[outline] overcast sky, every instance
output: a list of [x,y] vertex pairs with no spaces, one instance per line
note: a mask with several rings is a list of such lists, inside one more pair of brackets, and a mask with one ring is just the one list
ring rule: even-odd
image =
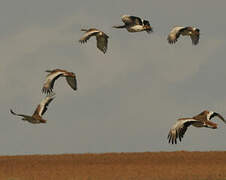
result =
[[[1,58],[0,73],[0,85],[1,89],[0,100],[1,105],[0,146],[0,155],[29,154],[82,153],[163,151],[189,150],[196,151],[226,150],[226,124],[215,117],[214,121],[219,125],[219,129],[195,128],[190,126],[181,143],[177,145],[168,144],[167,135],[171,126],[181,117],[191,117],[206,109],[218,112],[226,118],[226,70],[226,43],[225,0],[192,0],[188,1],[174,0],[167,1],[159,0],[110,0],[75,0],[28,0],[12,1],[2,0],[0,8],[0,54]],[[48,120],[47,124],[41,124],[35,125],[21,121],[19,117],[14,116],[9,113],[10,108],[19,113],[32,114],[43,97],[41,90],[46,75],[45,70],[59,68],[74,72],[77,76],[78,82],[78,91],[73,91],[67,84],[64,78],[59,79],[55,84],[56,97],[49,107],[43,118]],[[155,32],[149,35],[145,32],[129,33],[124,29],[113,29],[112,26],[122,24],[120,17],[124,14],[139,16],[150,21]],[[166,39],[171,28],[176,25],[183,26],[191,25],[200,28],[201,32],[200,42],[197,46],[193,46],[189,37],[183,37],[174,45],[169,45]],[[87,44],[79,44],[78,40],[82,35],[81,28],[91,28],[96,27],[109,35],[108,52],[104,54],[96,48],[96,38],[91,38]]]

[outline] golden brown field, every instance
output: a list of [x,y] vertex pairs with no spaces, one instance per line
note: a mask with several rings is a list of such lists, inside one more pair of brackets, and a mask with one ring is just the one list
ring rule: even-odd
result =
[[16,156],[0,156],[0,180],[112,180],[110,179],[119,180],[226,180],[226,152],[183,152],[156,152],[134,153],[117,153],[95,154],[77,154],[55,155],[38,155]]

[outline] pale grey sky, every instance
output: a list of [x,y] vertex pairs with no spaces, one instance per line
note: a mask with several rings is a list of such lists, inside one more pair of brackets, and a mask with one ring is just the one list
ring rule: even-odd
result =
[[[132,1],[126,0],[113,0],[109,1],[101,0],[90,1],[86,0],[41,0],[37,1],[33,0],[8,1],[2,0],[0,8],[0,49],[1,61],[0,72],[1,100],[0,155],[23,154],[64,153],[113,152],[158,151],[193,150],[225,150],[226,125],[218,119],[213,120],[219,124],[219,129],[189,128],[182,142],[177,145],[170,145],[166,139],[169,129],[178,118],[193,116],[205,109],[216,111],[226,117],[226,86],[224,82],[226,75],[225,69],[226,65],[225,54],[226,40],[225,35],[226,29],[225,14],[226,1],[222,0],[192,0],[188,1],[182,0],[161,1],[157,0]],[[58,68],[75,72],[78,79],[78,92],[72,91],[63,78],[58,80],[55,85],[56,98],[50,105],[44,117],[48,120],[47,124],[35,125],[24,122],[9,113],[10,108],[19,113],[31,114],[44,96],[40,92],[46,75],[44,70]],[[125,30],[111,29],[112,25],[122,24],[120,17],[124,14],[136,15],[149,20],[155,31],[149,35],[145,32],[135,33],[129,33]],[[190,25],[200,28],[201,32],[200,43],[196,46],[192,46],[191,39],[182,37],[175,45],[169,45],[166,40],[168,32],[175,25],[185,26]],[[77,42],[83,33],[79,29],[95,27],[110,35],[108,49],[105,55],[96,48],[96,38],[91,38],[87,44],[82,45]]]

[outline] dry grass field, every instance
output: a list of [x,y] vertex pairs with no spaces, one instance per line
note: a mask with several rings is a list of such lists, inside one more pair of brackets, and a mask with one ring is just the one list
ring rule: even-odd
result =
[[117,153],[95,154],[77,154],[55,155],[38,155],[16,156],[0,156],[0,180],[112,180],[110,179],[117,180],[226,180],[226,152],[183,152],[156,152],[134,153]]

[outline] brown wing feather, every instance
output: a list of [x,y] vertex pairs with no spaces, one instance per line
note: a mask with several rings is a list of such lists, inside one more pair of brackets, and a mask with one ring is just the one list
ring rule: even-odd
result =
[[75,76],[71,77],[73,76],[66,76],[67,83],[68,83],[73,90],[77,90],[77,80]]
[[195,45],[197,45],[199,42],[199,34],[192,34],[191,36],[190,34],[191,41],[192,39],[192,44]]
[[30,117],[30,116],[22,114],[19,114],[15,113],[11,108],[10,110],[11,114],[18,116],[20,116],[26,118]]
[[167,39],[170,44],[176,43],[181,34],[181,32],[186,28],[177,26],[173,28],[170,32]]
[[48,106],[52,101],[54,98],[50,98],[46,103],[42,112],[41,113],[42,116],[47,110]]
[[55,70],[53,71],[47,75],[45,82],[42,89],[42,93],[44,93],[48,94],[52,92],[54,85],[55,81],[61,76],[63,75],[65,71],[59,70]]
[[125,16],[121,16],[123,17],[121,18],[123,22],[127,25],[131,26],[136,25],[142,25],[142,21],[141,18],[135,16],[123,15]]
[[41,102],[37,107],[34,113],[33,112],[33,116],[42,116],[47,110],[48,106],[52,101],[55,97],[53,96],[56,94],[50,94],[52,95],[47,95]]
[[87,40],[91,39],[89,38],[97,34],[98,32],[99,34],[99,30],[95,29],[91,29],[89,30],[83,35],[79,41],[80,43],[84,43],[88,41]]
[[99,49],[104,53],[106,53],[108,45],[108,39],[109,37],[107,35],[102,32],[104,34],[97,36],[96,35],[97,43],[97,48]]

